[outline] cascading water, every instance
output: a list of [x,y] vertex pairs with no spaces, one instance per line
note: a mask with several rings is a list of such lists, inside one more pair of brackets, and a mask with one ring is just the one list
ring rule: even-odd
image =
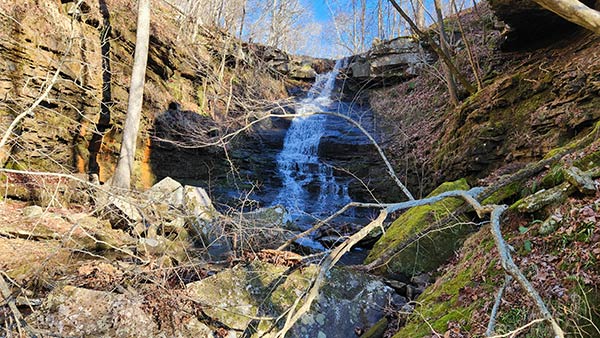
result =
[[[287,208],[292,220],[308,215],[314,215],[318,216],[329,211],[334,211],[351,201],[346,185],[338,183],[333,174],[333,169],[319,160],[318,151],[320,140],[324,133],[327,119],[326,115],[319,114],[307,116],[299,116],[294,118],[289,129],[286,134],[282,151],[276,156],[278,172],[282,179],[283,187],[279,192],[273,204],[282,204]],[[306,98],[297,103],[296,112],[300,114],[314,112],[324,112],[333,111],[331,96],[335,84],[335,80],[344,64],[343,59],[337,61],[334,68],[331,72],[319,75]]]

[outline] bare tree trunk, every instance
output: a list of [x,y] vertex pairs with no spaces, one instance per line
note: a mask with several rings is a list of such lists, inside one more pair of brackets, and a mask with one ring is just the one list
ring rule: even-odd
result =
[[123,131],[123,137],[120,150],[120,154],[112,181],[112,186],[120,188],[129,189],[131,185],[137,136],[139,129],[143,99],[145,76],[149,44],[150,18],[150,0],[138,0],[138,16],[137,21],[136,44],[130,87],[127,113]]
[[425,13],[423,0],[413,0],[413,7],[415,15],[415,22],[418,28],[421,30],[425,29]]
[[382,0],[378,0],[377,9],[377,14],[378,32],[378,36],[380,39],[384,39],[383,26],[383,13]]
[[360,51],[363,52],[367,49],[366,46],[366,0],[361,0],[361,10],[360,23],[361,29],[360,34],[361,32],[360,38]]
[[354,54],[356,54],[359,52],[358,43],[358,34],[357,19],[356,0],[352,0],[352,11],[353,25],[352,30],[353,50]]
[[271,15],[270,30],[269,35],[268,44],[272,46],[277,47],[278,44],[276,36],[277,32],[276,33],[277,28],[276,26],[278,1],[276,0],[272,0],[271,5],[272,6],[271,11]]
[[480,76],[479,69],[479,65],[473,53],[473,50],[470,43],[462,24],[460,16],[458,7],[455,0],[451,0],[451,4],[454,10],[457,20],[458,24],[465,46],[468,56],[469,62],[472,68],[473,72],[477,85],[479,91],[482,87],[482,82]]
[[240,41],[242,39],[245,21],[246,15],[246,11],[247,1],[245,0],[243,2],[242,9],[242,13],[240,21],[239,32],[239,37]]
[[584,4],[577,0],[533,0],[543,7],[574,23],[583,27],[597,34],[600,34],[600,11],[598,11],[588,7]]
[[475,93],[476,90],[460,72],[453,63],[449,56],[442,51],[441,48],[434,40],[430,35],[425,33],[418,28],[415,23],[406,13],[395,0],[389,0],[390,2],[402,17],[409,25],[414,32],[421,38],[427,40],[434,51],[442,60],[467,91],[471,94]]
[[[443,16],[441,6],[441,0],[434,0],[434,4],[438,22],[439,36],[440,43],[440,47],[443,53],[449,56],[450,55],[448,45],[448,38],[445,31],[444,24]],[[449,95],[452,106],[458,105],[458,99],[456,85],[452,73],[447,64],[443,64],[443,67]]]

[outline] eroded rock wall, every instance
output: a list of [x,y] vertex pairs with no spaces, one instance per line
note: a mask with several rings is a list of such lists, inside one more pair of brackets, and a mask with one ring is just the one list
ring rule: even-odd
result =
[[[8,1],[0,2],[1,17],[0,44],[0,121],[1,131],[5,131],[15,117],[33,104],[42,94],[47,86],[52,85],[48,95],[16,128],[17,138],[12,138],[0,157],[4,167],[43,171],[64,172],[98,173],[102,182],[110,177],[118,156],[122,125],[126,111],[130,73],[135,42],[136,9],[133,2],[120,0],[85,0],[77,10],[74,1],[40,1],[27,0],[16,2]],[[176,21],[177,13],[163,2],[152,3],[151,36],[142,119],[136,157],[136,183],[148,187],[158,179],[155,170],[166,158],[160,155],[174,151],[153,145],[152,138],[156,116],[166,111],[170,102],[178,102],[181,107],[220,126],[242,114],[245,98],[272,102],[287,96],[282,74],[278,74],[259,51],[266,48],[241,43],[219,31],[199,27],[196,32],[184,21]],[[215,151],[205,149],[177,160],[196,161],[194,168],[203,167],[203,159],[211,157]],[[166,175],[183,176],[188,167],[174,165]],[[316,67],[319,62],[312,60],[306,64]],[[50,81],[57,71],[57,81]],[[291,58],[292,63],[305,66]],[[296,74],[300,78],[308,75]]]

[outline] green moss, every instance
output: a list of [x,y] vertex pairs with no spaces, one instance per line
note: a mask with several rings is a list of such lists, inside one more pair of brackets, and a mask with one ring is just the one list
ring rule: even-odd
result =
[[530,312],[526,309],[518,307],[513,307],[515,308],[506,309],[506,311],[501,312],[497,319],[496,330],[497,333],[500,334],[511,331],[516,328],[521,326],[526,319]]
[[167,83],[167,87],[170,94],[178,101],[182,101],[183,99],[183,94],[182,83],[181,85],[182,78],[177,75],[173,76]]
[[361,336],[361,338],[382,338],[388,325],[388,321],[385,317],[380,320]]
[[10,160],[12,161],[10,161],[8,162],[5,167],[6,169],[15,170],[26,170],[26,167],[19,162]]
[[541,187],[547,189],[558,185],[563,182],[565,178],[562,166],[563,165],[557,164],[550,168],[550,169],[542,179],[540,183]]
[[[459,267],[457,275],[450,275],[441,277],[434,285],[425,290],[424,294],[417,300],[419,305],[415,310],[414,314],[408,319],[407,325],[395,334],[394,338],[413,337],[421,337],[428,336],[431,332],[429,325],[438,332],[445,332],[449,322],[467,322],[471,317],[473,311],[480,305],[479,302],[460,303],[458,297],[461,289],[472,284],[473,276],[472,269],[467,268],[462,271]],[[449,295],[453,296],[447,299]]]
[[586,171],[596,167],[600,166],[600,150],[589,154],[582,158],[574,162],[574,166],[575,166],[584,171]]
[[[297,298],[297,294],[298,290],[306,290],[310,285],[311,279],[318,273],[316,266],[312,265],[301,271],[297,270],[286,279],[285,283],[279,286],[270,296],[270,302],[277,305],[280,309],[285,309],[291,306]],[[268,284],[262,284],[265,285],[270,285]]]
[[490,205],[499,204],[504,201],[512,197],[520,195],[522,187],[522,182],[514,182],[500,189],[487,198],[481,203],[484,205]]
[[[435,231],[417,240],[399,252],[389,263],[387,267],[387,272],[408,275],[418,274],[425,271],[433,271],[450,257],[461,244],[467,234],[473,230],[470,225],[459,225],[443,231]],[[375,260],[390,250],[395,251],[413,237],[429,227],[437,220],[444,217],[464,203],[461,198],[448,198],[434,204],[412,208],[400,216],[377,242],[371,251],[365,262],[367,264]],[[464,178],[457,181],[444,183],[434,190],[428,197],[435,196],[444,192],[454,190],[466,190],[470,188]]]
[[[407,324],[397,332],[394,338],[415,337],[423,337],[431,335],[431,328],[442,333],[447,331],[449,322],[455,322],[460,324],[463,330],[470,331],[474,324],[471,319],[473,312],[481,309],[486,299],[459,299],[467,287],[481,288],[490,294],[492,299],[498,284],[493,277],[503,273],[503,270],[496,270],[496,260],[490,258],[488,254],[495,245],[488,228],[483,228],[467,240],[462,250],[463,254],[458,262],[443,274],[432,286],[428,287],[417,300],[417,306],[414,313],[407,320]],[[483,273],[484,279],[479,278]]]
[[208,115],[206,111],[205,112],[206,104],[205,90],[205,85],[201,85],[197,87],[196,92],[196,99],[199,109],[199,114],[204,115]]

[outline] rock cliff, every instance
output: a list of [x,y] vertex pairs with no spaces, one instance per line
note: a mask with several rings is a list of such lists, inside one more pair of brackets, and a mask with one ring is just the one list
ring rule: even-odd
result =
[[[110,177],[119,151],[121,129],[125,114],[135,38],[135,9],[131,2],[116,0],[83,1],[79,8],[75,8],[76,1],[26,1],[0,3],[0,8],[5,15],[1,16],[0,51],[3,61],[0,65],[0,125],[4,131],[17,115],[26,110],[49,86],[49,93],[34,111],[17,125],[15,138],[3,149],[0,158],[3,167],[58,172],[98,173],[101,182]],[[203,120],[214,127],[208,134],[197,135],[199,141],[227,132],[227,125],[234,127],[240,123],[235,120],[251,110],[259,114],[272,108],[259,106],[249,107],[247,102],[273,102],[287,97],[287,79],[312,80],[317,72],[332,67],[327,60],[291,56],[275,49],[258,45],[242,43],[216,29],[194,28],[178,15],[177,10],[162,2],[156,2],[154,6],[142,122],[136,159],[136,180],[139,186],[147,187],[166,175],[185,178],[189,172],[212,166],[206,160],[223,151],[216,146],[187,152],[182,150],[181,156],[194,163],[193,168],[169,167],[157,171],[158,163],[164,165],[166,160],[179,160],[170,156],[174,148],[163,148],[153,140],[157,116],[161,116],[171,102],[177,102],[191,114],[193,120]],[[227,165],[221,160],[220,168]]]

